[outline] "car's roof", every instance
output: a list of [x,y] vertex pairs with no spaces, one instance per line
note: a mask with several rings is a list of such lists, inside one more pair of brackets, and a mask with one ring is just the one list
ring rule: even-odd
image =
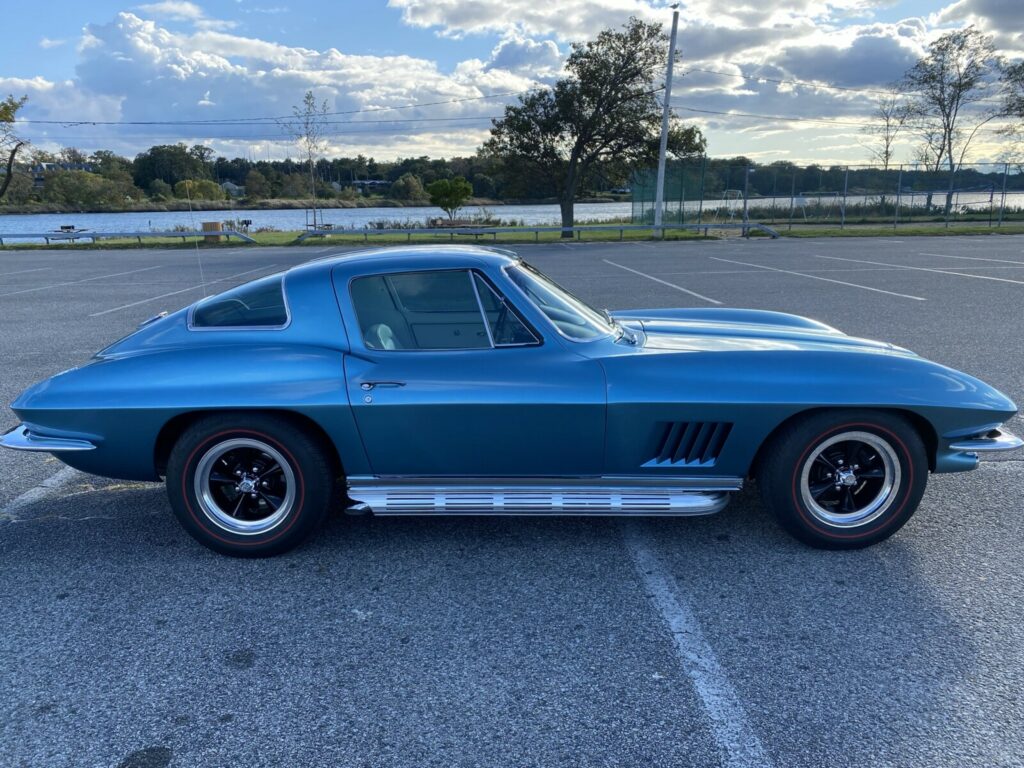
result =
[[414,266],[448,268],[473,265],[491,264],[499,267],[520,260],[514,251],[484,246],[451,244],[447,245],[396,246],[363,249],[341,253],[318,259],[293,267],[289,272],[329,272],[338,266],[375,267],[395,265],[405,267]]

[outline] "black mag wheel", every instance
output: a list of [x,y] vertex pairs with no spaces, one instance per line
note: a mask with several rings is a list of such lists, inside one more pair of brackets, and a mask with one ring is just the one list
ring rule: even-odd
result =
[[329,448],[318,436],[287,418],[272,415],[241,413],[210,416],[201,419],[184,432],[171,452],[167,470],[167,489],[172,508],[184,528],[202,544],[224,554],[254,558],[282,553],[298,545],[321,525],[333,503],[339,473]]
[[765,446],[757,477],[764,503],[789,533],[806,543],[819,548],[844,549],[864,547],[889,537],[907,523],[919,504],[927,482],[928,464],[924,443],[912,424],[900,415],[883,411],[838,410],[817,412],[789,424]]
[[284,522],[296,501],[296,476],[290,462],[278,451],[266,442],[250,437],[236,437],[215,444],[200,458],[194,476],[195,492],[200,509],[215,524],[227,531],[245,535],[256,535],[268,532]]

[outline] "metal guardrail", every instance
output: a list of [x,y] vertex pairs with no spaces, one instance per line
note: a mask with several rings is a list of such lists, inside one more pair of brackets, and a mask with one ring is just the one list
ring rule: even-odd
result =
[[257,243],[255,239],[247,234],[231,230],[219,231],[177,231],[155,232],[150,231],[142,232],[94,232],[88,231],[66,232],[28,233],[0,233],[0,246],[4,246],[4,239],[13,240],[42,239],[49,245],[52,241],[89,239],[95,242],[101,239],[118,239],[135,238],[141,243],[143,237],[170,238],[180,238],[184,241],[191,237],[201,237],[222,236],[227,238],[236,237],[244,242]]
[[477,239],[482,236],[492,236],[496,242],[498,234],[514,234],[533,233],[537,242],[540,233],[557,232],[561,233],[570,232],[576,234],[576,239],[581,239],[582,232],[611,231],[619,231],[621,241],[625,231],[651,231],[653,235],[656,230],[702,230],[706,233],[713,229],[738,229],[742,231],[743,236],[748,236],[751,229],[761,231],[773,238],[780,237],[776,231],[765,225],[753,222],[746,223],[664,224],[660,227],[645,224],[595,225],[566,227],[556,226],[528,227],[463,227],[376,229],[349,230],[339,229],[320,229],[307,231],[297,238],[298,243],[312,237],[328,237],[334,235],[363,235],[366,243],[371,236],[388,235],[406,235],[410,241],[413,234],[449,235],[453,241],[456,235],[463,236],[473,236]]
[[[348,230],[342,229],[319,229],[306,231],[298,236],[296,242],[302,242],[312,237],[319,237],[363,235],[365,243],[371,236],[392,235],[406,235],[411,242],[412,235],[448,235],[452,241],[457,237],[471,236],[475,239],[490,236],[496,241],[499,234],[524,234],[533,233],[537,242],[541,233],[573,233],[578,241],[584,232],[618,231],[621,241],[626,231],[650,231],[653,235],[659,230],[687,230],[704,231],[705,235],[711,230],[738,229],[747,237],[751,230],[758,230],[773,238],[780,237],[774,229],[759,223],[747,223],[665,224],[658,228],[645,224],[593,225],[568,227],[552,226],[530,227],[475,227],[376,229]],[[4,246],[5,240],[19,240],[42,239],[47,242],[87,239],[95,242],[102,239],[118,239],[135,238],[141,243],[143,238],[180,238],[184,241],[192,237],[235,237],[245,242],[258,243],[250,235],[233,230],[215,231],[123,232],[86,232],[10,233],[0,234],[0,246]]]

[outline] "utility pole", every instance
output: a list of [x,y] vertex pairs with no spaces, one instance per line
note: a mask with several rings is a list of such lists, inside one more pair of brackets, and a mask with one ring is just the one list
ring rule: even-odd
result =
[[663,238],[662,222],[663,214],[666,155],[671,107],[670,103],[672,87],[673,70],[679,13],[678,8],[678,2],[672,6],[673,10],[673,16],[666,76],[661,134],[660,139],[656,188],[656,198],[654,214],[655,238]]

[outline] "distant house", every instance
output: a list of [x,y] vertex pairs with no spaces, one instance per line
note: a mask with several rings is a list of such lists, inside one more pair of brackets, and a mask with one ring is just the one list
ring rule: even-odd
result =
[[220,184],[220,186],[230,197],[241,197],[245,195],[245,187],[236,184],[230,181],[226,181]]
[[91,163],[48,162],[34,164],[30,169],[33,177],[33,186],[36,188],[42,188],[45,184],[45,178],[46,174],[58,171],[73,171],[94,172],[95,166]]
[[363,192],[379,191],[391,187],[391,182],[386,180],[376,179],[370,179],[366,180],[356,180],[350,185]]

